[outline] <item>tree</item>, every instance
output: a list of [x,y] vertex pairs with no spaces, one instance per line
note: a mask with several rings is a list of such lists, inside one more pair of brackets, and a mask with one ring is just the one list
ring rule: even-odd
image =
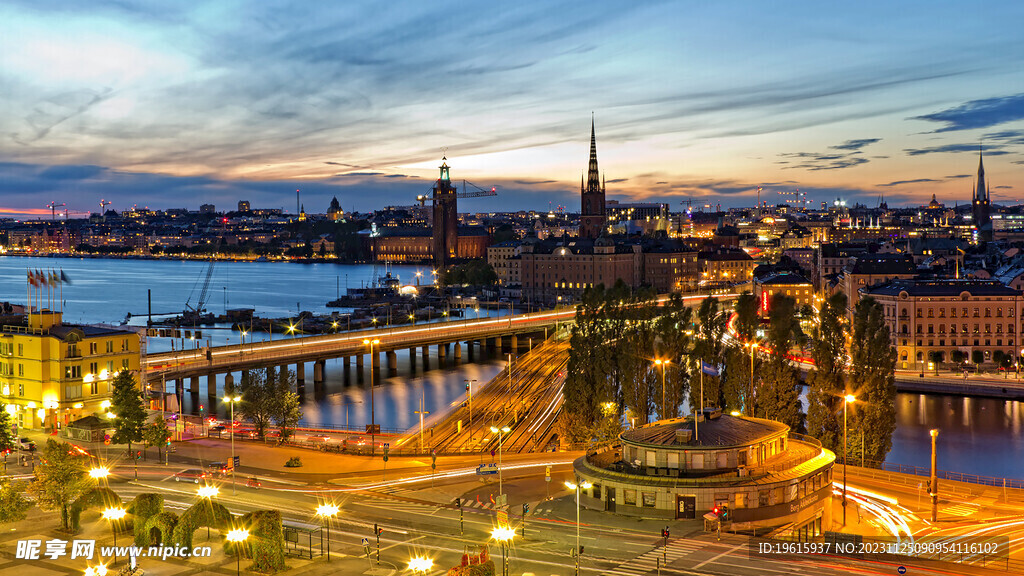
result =
[[984,353],[980,350],[973,350],[971,353],[971,357],[972,361],[975,365],[980,366],[984,361]]
[[[725,351],[725,371],[722,381],[722,407],[724,411],[742,411],[746,406],[745,401],[750,396],[751,376],[750,348],[737,345],[729,345]],[[753,369],[756,376],[761,362],[756,356]]]
[[953,350],[950,354],[950,358],[952,362],[959,364],[963,363],[967,360],[967,356],[966,352],[959,350]]
[[755,338],[757,329],[759,325],[758,310],[758,302],[755,296],[748,291],[745,291],[737,298],[734,309],[736,314],[735,327],[737,333],[740,339],[745,342],[750,342]]
[[874,461],[884,460],[892,445],[892,436],[896,426],[896,415],[895,400],[896,396],[895,379],[896,351],[892,343],[890,332],[883,315],[883,307],[870,297],[861,300],[855,308],[852,328],[850,382],[858,401],[853,405],[854,425],[863,435],[864,452],[861,456]]
[[690,396],[691,412],[697,412],[701,407],[718,406],[721,394],[720,377],[703,374],[701,367],[702,362],[716,368],[722,364],[723,337],[725,330],[725,324],[720,312],[718,300],[712,296],[703,300],[697,312],[697,326],[692,353],[690,357],[692,371],[697,374],[697,383],[691,382],[691,392]]
[[68,444],[48,439],[41,452],[41,463],[35,466],[35,480],[28,485],[28,494],[34,497],[38,506],[45,511],[60,511],[62,527],[67,531],[71,530],[69,509],[72,503],[92,487],[87,474],[87,458],[77,451],[71,450]]
[[670,363],[665,367],[666,391],[665,405],[661,405],[660,395],[658,396],[659,418],[671,418],[678,417],[683,398],[688,392],[691,379],[687,359],[692,347],[692,309],[686,305],[679,294],[673,294],[665,304],[655,325],[656,340],[654,357]]
[[846,328],[843,321],[847,304],[847,299],[844,293],[839,292],[825,300],[819,314],[819,320],[811,339],[811,354],[816,366],[808,375],[808,401],[807,424],[808,433],[822,442],[823,446],[835,452],[840,445],[842,434],[840,415],[844,396],[848,393],[846,389]]
[[593,423],[598,419],[600,403],[615,399],[608,386],[607,368],[610,358],[610,350],[605,341],[606,336],[601,308],[603,304],[603,285],[597,288],[585,290],[577,309],[576,321],[571,329],[569,357],[566,378],[563,388],[563,412],[572,412],[573,416],[567,416],[563,421],[574,443],[589,438],[590,431],[575,429],[580,423]]
[[302,417],[302,412],[300,408],[300,398],[298,394],[292,391],[296,377],[294,372],[289,370],[282,370],[277,373],[274,397],[275,401],[272,408],[272,419],[279,429],[279,439],[282,443],[291,436],[294,428]]
[[143,439],[147,448],[155,446],[158,447],[158,460],[162,460],[162,448],[166,443],[171,434],[163,417],[156,420],[144,428]]
[[19,521],[25,519],[27,510],[34,504],[24,497],[26,491],[27,483],[22,481],[13,481],[7,477],[2,477],[0,480],[0,523],[5,523]]
[[242,417],[250,421],[258,438],[263,439],[268,428],[273,418],[277,401],[276,396],[276,386],[274,382],[274,374],[270,368],[261,370],[251,370],[243,373],[240,384],[242,400],[239,406],[239,412]]
[[14,451],[17,439],[13,431],[14,426],[12,420],[11,414],[6,411],[6,405],[0,405],[0,452],[7,451]]
[[110,411],[115,415],[113,422],[115,432],[111,439],[112,443],[119,444],[127,444],[130,453],[132,443],[142,442],[143,432],[147,418],[147,414],[142,402],[141,394],[136,384],[134,376],[128,370],[122,370],[114,377]]
[[793,431],[802,432],[805,428],[804,416],[801,409],[798,387],[800,383],[796,369],[790,363],[788,357],[792,345],[803,336],[795,315],[795,302],[793,298],[782,295],[775,295],[770,300],[769,323],[767,344],[771,355],[762,372],[762,382],[756,393],[755,399],[756,415],[781,422],[789,426]]

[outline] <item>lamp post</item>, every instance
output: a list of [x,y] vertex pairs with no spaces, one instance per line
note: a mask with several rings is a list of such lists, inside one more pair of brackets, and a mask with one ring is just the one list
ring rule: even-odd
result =
[[[197,493],[200,498],[206,500],[211,510],[211,518],[212,516],[212,499],[219,494],[219,489],[215,486],[209,485],[205,485],[197,488]],[[210,537],[210,528],[208,524],[207,528],[208,530],[208,541]]]
[[491,531],[491,536],[494,540],[498,541],[502,549],[502,576],[508,576],[508,564],[506,550],[508,544],[513,538],[516,532],[511,527],[505,526],[499,526]]
[[114,562],[117,562],[116,526],[116,522],[124,518],[126,514],[126,510],[119,507],[106,508],[102,513],[102,517],[106,519],[110,522],[114,546]]
[[502,454],[503,434],[510,432],[510,428],[506,426],[499,428],[491,426],[490,431],[499,435],[499,494],[503,494],[502,483]]
[[844,436],[843,455],[843,491],[842,500],[843,522],[843,526],[846,525],[847,491],[847,462],[848,458],[847,447],[847,409],[848,405],[856,401],[856,397],[852,394],[848,394],[843,397],[843,416],[844,420],[843,429]]
[[580,490],[592,488],[592,484],[588,482],[580,482],[577,477],[577,483],[566,481],[565,486],[571,490],[575,490],[576,494],[576,547],[574,551],[574,556],[576,559],[576,576],[579,576],[579,570],[580,560],[579,556],[580,540]]
[[315,514],[323,518],[327,536],[327,543],[326,550],[328,563],[330,560],[330,538],[329,525],[330,519],[334,517],[339,511],[338,505],[325,503],[318,506]]
[[470,437],[471,443],[473,438],[472,427],[472,384],[478,380],[472,379],[465,379],[466,386],[468,397],[468,402],[469,418],[468,425]]
[[375,421],[374,392],[374,359],[373,346],[380,343],[380,339],[364,339],[363,344],[369,346],[370,364],[370,383],[369,383],[371,395],[371,423],[370,427],[371,441],[371,455],[375,450],[375,434],[376,430]]
[[236,575],[240,576],[240,559],[242,551],[241,544],[243,542],[249,537],[249,531],[245,529],[237,528],[229,531],[225,538],[236,545]]
[[667,410],[666,397],[665,368],[670,362],[667,360],[657,359],[653,362],[661,368],[662,400],[662,411],[661,418],[665,420]]
[[222,400],[230,405],[231,431],[231,455],[232,459],[231,466],[232,488],[232,495],[236,495],[235,478],[234,470],[235,452],[234,442],[236,431],[235,425],[234,410],[235,404],[241,401],[242,399],[241,395],[235,395],[231,396],[227,396]]
[[98,482],[101,480],[106,480],[109,475],[109,468],[102,466],[97,466],[89,470],[89,476]]
[[748,401],[748,415],[752,417],[754,416],[754,408],[753,404],[754,392],[754,366],[755,350],[760,346],[755,342],[747,343],[750,348],[750,395]]
[[936,441],[939,431],[938,429],[930,429],[931,445],[931,469],[929,491],[931,498],[931,520],[934,524],[937,520],[938,486],[937,477],[937,462]]

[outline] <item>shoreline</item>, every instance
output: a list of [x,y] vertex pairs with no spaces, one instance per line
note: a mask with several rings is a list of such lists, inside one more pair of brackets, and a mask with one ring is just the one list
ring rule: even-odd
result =
[[[251,258],[243,257],[211,256],[207,255],[190,257],[186,256],[153,255],[137,254],[89,254],[85,253],[65,254],[58,253],[50,254],[32,254],[8,252],[0,255],[1,257],[68,259],[140,260],[151,261],[198,261],[207,262],[212,261],[258,263],[278,262],[287,263],[314,264],[365,265],[382,265],[386,263],[357,260],[346,260],[334,258],[322,258],[318,257],[310,258],[288,257],[275,258],[259,257]],[[423,263],[389,263],[390,266],[400,265],[417,266]]]

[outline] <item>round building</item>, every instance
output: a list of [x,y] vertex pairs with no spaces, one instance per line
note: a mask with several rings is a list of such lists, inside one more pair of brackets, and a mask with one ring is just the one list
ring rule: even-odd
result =
[[575,475],[593,486],[581,493],[581,506],[627,515],[695,520],[717,507],[724,514],[723,528],[742,531],[787,526],[802,537],[816,536],[829,527],[831,519],[832,471],[835,455],[812,438],[792,433],[787,425],[771,420],[723,414],[718,410],[706,410],[704,416],[659,421],[621,434],[617,445],[577,459],[574,463]]

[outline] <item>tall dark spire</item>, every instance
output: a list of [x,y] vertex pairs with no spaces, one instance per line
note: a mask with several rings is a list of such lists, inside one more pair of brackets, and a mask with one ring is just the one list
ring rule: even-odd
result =
[[985,173],[983,163],[983,152],[980,146],[979,149],[979,161],[978,174],[976,186],[975,197],[980,201],[988,200],[986,183],[985,182]]
[[600,176],[598,166],[596,147],[596,136],[594,120],[592,117],[592,127],[591,142],[587,181],[587,191],[595,192],[601,190]]

